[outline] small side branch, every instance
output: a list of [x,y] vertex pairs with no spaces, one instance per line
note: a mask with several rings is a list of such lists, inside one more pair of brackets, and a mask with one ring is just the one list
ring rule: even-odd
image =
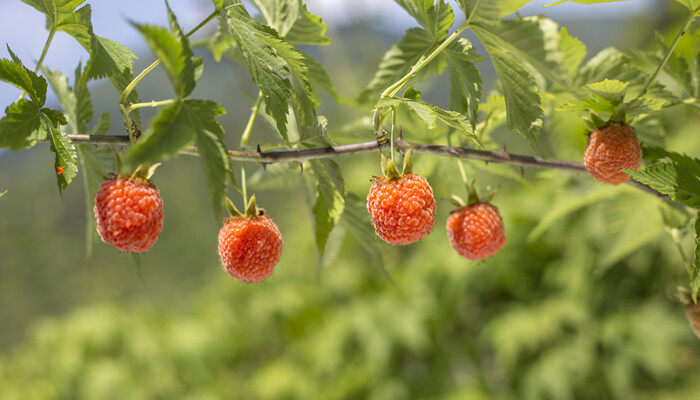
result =
[[[581,163],[555,159],[546,160],[538,157],[514,154],[503,151],[493,151],[481,150],[459,147],[410,142],[397,138],[394,143],[399,152],[412,148],[414,153],[478,160],[489,162],[510,164],[522,167],[531,167],[564,170],[586,173],[586,167]],[[283,162],[302,162],[306,160],[329,158],[345,155],[368,153],[379,151],[383,146],[375,141],[310,149],[278,151],[256,152],[229,150],[229,154],[232,160],[244,162],[253,162],[267,164]],[[109,145],[130,145],[128,135],[91,135],[67,134],[74,143],[85,143]],[[665,200],[669,200],[667,196],[637,181],[630,180],[628,184]],[[191,146],[182,153],[194,156],[199,155],[196,147]]]

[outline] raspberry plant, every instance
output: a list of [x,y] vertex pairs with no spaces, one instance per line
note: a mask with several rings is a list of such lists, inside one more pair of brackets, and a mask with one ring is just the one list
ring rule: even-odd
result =
[[[395,0],[421,26],[408,29],[383,57],[373,78],[353,100],[339,96],[325,67],[299,46],[330,46],[326,24],[299,0],[252,0],[253,13],[239,0],[212,0],[212,13],[190,31],[181,27],[166,1],[168,28],[132,22],[157,59],[143,71],[134,71],[134,53],[123,45],[97,35],[91,21],[91,8],[82,1],[23,1],[46,16],[47,41],[34,68],[29,68],[8,48],[10,59],[0,60],[0,79],[23,90],[18,100],[8,106],[0,124],[0,147],[21,151],[47,141],[53,154],[59,194],[81,173],[88,189],[87,209],[91,209],[99,183],[111,173],[140,170],[186,153],[200,157],[215,216],[220,216],[230,186],[239,190],[248,204],[244,163],[299,162],[313,199],[316,247],[322,256],[330,233],[343,215],[355,236],[371,248],[366,236],[369,219],[355,194],[346,193],[342,172],[334,158],[344,154],[389,151],[392,168],[397,151],[505,163],[521,167],[550,168],[586,173],[583,163],[553,159],[541,136],[543,124],[559,112],[575,112],[594,132],[612,124],[649,124],[667,108],[682,107],[697,111],[700,92],[698,58],[679,54],[676,50],[684,35],[696,31],[700,7],[697,0],[676,0],[688,10],[684,26],[668,44],[661,38],[661,51],[631,55],[609,47],[586,60],[586,46],[553,21],[542,16],[513,16],[528,0],[491,1],[481,0],[458,0],[458,11],[442,0]],[[644,163],[639,169],[613,158],[626,152],[615,149],[605,152],[614,159],[596,161],[613,165],[620,182],[624,181],[684,211],[688,220],[668,229],[678,246],[695,218],[696,252],[693,260],[687,259],[690,282],[689,298],[695,303],[700,286],[700,262],[697,249],[700,200],[699,159],[667,150],[648,137],[641,137]],[[210,24],[218,24],[213,36],[198,44],[210,50],[217,61],[225,56],[245,65],[259,90],[236,150],[224,146],[228,135],[216,119],[226,111],[214,101],[190,97],[206,67],[193,53],[189,36]],[[322,91],[327,92],[333,100],[364,110],[369,117],[366,142],[337,145],[327,128],[334,125],[318,113]],[[87,62],[77,64],[71,87],[68,76],[43,64],[55,34],[61,30],[71,36],[90,54]],[[95,117],[87,82],[107,78],[119,94],[114,109],[123,119],[123,127],[110,128],[109,109]],[[175,92],[172,98],[142,102],[135,88],[158,66],[164,68]],[[400,128],[402,119],[419,118],[430,131],[441,125],[448,127],[446,138],[429,143],[406,142]],[[412,85],[422,82],[447,73],[451,90],[447,109],[428,103]],[[512,154],[500,149],[490,134],[500,124],[529,144],[532,155]],[[263,112],[273,124],[286,151],[254,141],[255,124]],[[478,64],[489,57],[498,75],[498,91],[486,97]],[[479,55],[470,41],[460,36],[470,29],[488,52]],[[62,110],[45,107],[48,85],[57,94]],[[139,109],[158,108],[152,121],[142,121]],[[124,164],[118,168],[114,155],[118,147]],[[401,177],[389,170],[386,185]],[[697,51],[697,35],[691,35],[689,47]],[[242,169],[240,181],[235,178],[234,170]],[[589,4],[606,1],[580,1]]]

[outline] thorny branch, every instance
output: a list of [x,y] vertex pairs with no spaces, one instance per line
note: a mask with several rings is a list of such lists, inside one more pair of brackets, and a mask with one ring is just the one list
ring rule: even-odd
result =
[[[409,142],[397,137],[395,141],[396,148],[401,152],[412,148],[414,153],[479,160],[487,162],[502,163],[517,165],[523,168],[530,167],[565,170],[577,172],[586,172],[585,166],[581,163],[555,159],[544,159],[532,156],[514,154],[503,151],[490,151],[451,146],[437,145]],[[233,150],[228,150],[231,160],[267,164],[283,162],[299,162],[315,159],[330,158],[342,155],[346,155],[375,152],[388,145],[388,142],[380,144],[375,141],[367,142],[300,150],[254,152]],[[129,135],[100,135],[66,134],[75,143],[86,143],[108,145],[130,145]],[[670,201],[667,196],[646,185],[631,179],[628,184],[661,198]],[[198,156],[197,147],[191,146],[182,153]]]

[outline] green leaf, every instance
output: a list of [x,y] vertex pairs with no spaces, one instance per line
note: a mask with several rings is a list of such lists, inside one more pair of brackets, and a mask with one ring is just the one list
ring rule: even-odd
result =
[[133,68],[133,59],[137,58],[128,48],[114,41],[97,36],[94,32],[91,20],[91,10],[90,5],[86,5],[75,12],[75,8],[84,2],[79,0],[22,0],[46,15],[46,30],[51,31],[63,31],[74,37],[82,47],[86,49],[90,55],[90,60],[88,61],[86,75],[90,79],[99,78],[112,75]]
[[482,91],[482,83],[481,74],[474,64],[485,59],[477,54],[469,41],[463,38],[459,38],[446,47],[445,52],[447,56],[450,86],[450,109],[467,115],[474,129],[478,118],[478,106],[481,99]]
[[590,83],[586,85],[589,89],[602,95],[617,94],[624,92],[630,82],[622,82],[618,80],[606,78],[604,81],[598,82]]
[[529,16],[527,17],[520,17],[498,23],[487,25],[482,24],[478,25],[482,36],[484,31],[492,36],[491,40],[497,43],[500,48],[521,60],[529,64],[551,81],[566,89],[570,89],[571,83],[568,76],[565,72],[564,61],[564,52],[560,49],[561,37],[558,25],[551,19],[540,16]]
[[[316,114],[315,109],[317,105],[314,101],[314,94],[307,75],[308,72],[304,55],[302,54],[286,41],[276,38],[269,37],[265,39],[272,47],[278,56],[285,61],[292,74],[291,78],[292,84],[292,96],[297,123],[303,139],[307,131],[312,128],[316,121]],[[291,144],[288,137],[283,136],[288,145]]]
[[314,89],[312,92],[313,100],[315,104],[320,105],[320,96],[318,95],[319,89],[323,89],[337,100],[343,102],[348,101],[337,92],[330,76],[325,67],[308,54],[300,51],[303,57],[303,63],[307,69],[307,74],[310,84]]
[[[83,178],[85,197],[86,219],[86,254],[88,258],[91,257],[93,243],[97,240],[97,236],[93,211],[94,203],[97,192],[101,183],[108,174],[116,171],[115,157],[112,149],[107,146],[96,146],[88,144],[78,144],[76,147],[79,157],[81,172]],[[109,113],[101,115],[98,124],[92,128],[96,130],[90,134],[104,134],[109,126]],[[107,128],[103,128],[104,121],[107,123]]]
[[423,26],[429,34],[432,40],[435,42],[445,39],[448,31],[454,22],[454,14],[450,5],[441,0],[394,0],[401,6]]
[[55,110],[47,108],[43,108],[39,110],[41,114],[47,118],[50,122],[49,126],[67,125],[67,120],[62,112]]
[[[379,107],[387,107],[396,106],[402,104],[406,106],[425,122],[429,129],[435,129],[438,120],[447,125],[454,128],[459,132],[464,134],[478,144],[478,141],[474,134],[472,125],[467,117],[459,112],[446,110],[419,100],[419,96],[415,96],[415,99],[407,98],[386,97],[380,100],[377,105]],[[406,91],[410,95],[417,92],[415,90],[411,92],[410,89]]]
[[144,134],[130,149],[125,159],[126,163],[130,166],[134,168],[141,164],[148,163],[155,163],[178,155],[183,149],[192,144],[195,134],[194,129],[190,126],[182,109],[186,100],[178,100],[176,103],[162,107],[153,119],[150,127]]
[[[85,133],[85,131],[80,129],[79,124],[81,119],[78,115],[78,101],[75,94],[68,84],[68,79],[61,71],[44,68],[42,70],[44,75],[48,81],[56,95],[67,117],[67,121],[74,133]],[[90,107],[90,118],[93,110]]]
[[61,194],[70,184],[77,175],[78,169],[78,162],[76,150],[69,138],[51,125],[49,128],[50,136],[51,150],[55,155],[55,163],[58,188]]
[[305,5],[299,0],[300,12],[298,17],[291,29],[284,37],[291,43],[295,44],[318,45],[328,45],[332,41],[326,35],[328,28],[321,18],[310,13]]
[[281,42],[279,35],[270,28],[252,20],[239,0],[227,0],[218,3],[229,6],[221,10],[220,14],[222,19],[226,22],[227,33],[232,36],[240,48],[253,80],[263,93],[267,114],[273,118],[282,137],[288,142],[287,131],[287,126],[288,103],[291,97],[291,72],[285,60],[278,56],[270,42]]
[[575,80],[579,67],[587,54],[586,46],[576,38],[570,35],[568,31],[565,27],[562,27],[560,31],[559,42],[559,48],[561,52],[562,60],[562,65],[568,76],[571,81]]
[[686,7],[692,12],[694,12],[698,10],[697,0],[675,0],[680,3]]
[[561,0],[545,5],[544,6],[544,7],[548,7],[558,5],[566,2],[569,1],[576,3],[589,5],[594,4],[601,3],[605,3],[621,1],[627,1],[625,0]]
[[[358,101],[362,103],[374,102],[382,91],[405,75],[418,60],[433,47],[434,41],[426,30],[419,28],[410,28],[398,42],[394,43],[388,51],[383,56],[377,71],[372,79],[358,96]],[[446,64],[444,55],[441,54],[429,63],[413,80],[417,82],[423,81],[444,71]]]
[[319,253],[323,255],[328,237],[331,231],[342,215],[345,204],[345,193],[344,182],[339,167],[335,161],[326,159],[327,160],[313,160],[309,162],[317,182],[317,195],[313,210],[315,216],[316,226],[315,232],[317,245]]
[[541,154],[539,139],[542,127],[544,115],[536,82],[533,76],[520,63],[503,45],[501,40],[488,31],[478,27],[474,27],[475,32],[485,46],[491,57],[500,81],[506,104],[507,118],[507,123],[510,130],[522,135],[535,151]]
[[46,80],[42,77],[37,76],[34,72],[26,68],[21,62],[4,59],[0,59],[0,80],[11,84],[24,91],[32,99],[36,106],[40,107],[44,105],[46,96],[47,86]]
[[643,114],[648,114],[662,109],[663,105],[667,103],[667,100],[662,98],[658,98],[651,96],[644,96],[637,99],[633,99],[631,102],[625,103],[625,110],[628,117],[635,116]]
[[472,21],[478,23],[492,23],[496,22],[501,18],[518,10],[531,1],[532,0],[500,0],[496,1],[480,0],[457,0],[457,1],[467,17],[471,16]]
[[692,296],[694,301],[697,301],[697,297],[700,290],[700,214],[699,212],[694,223],[695,243],[695,247],[690,279],[690,285]]
[[296,21],[299,15],[299,0],[251,0],[253,4],[257,7],[267,24],[278,32],[280,36],[284,37],[290,30]]
[[[648,78],[647,75],[637,68],[629,57],[614,48],[606,48],[601,51],[585,63],[585,64],[579,71],[576,81],[577,85],[583,85],[587,83],[602,81],[606,79],[630,82],[626,89],[626,95],[632,97],[639,94],[644,86]],[[658,83],[653,83],[646,94],[652,96],[663,98],[668,98],[672,95],[666,91],[663,86]]]
[[675,200],[693,208],[700,209],[700,160],[685,156],[678,155],[670,159],[657,162],[647,167],[636,170],[624,170],[625,173],[634,179],[651,187]]
[[89,4],[74,12],[58,13],[56,21],[54,26],[56,30],[62,30],[75,38],[79,43],[90,55],[86,68],[86,75],[88,79],[92,79],[106,77],[125,70],[130,70],[133,66],[133,61],[136,57],[134,53],[124,46],[112,40],[98,36],[94,33],[91,20],[91,9]]
[[224,128],[215,120],[216,116],[225,114],[225,110],[214,102],[202,100],[188,100],[184,109],[189,123],[196,131],[195,139],[210,191],[212,203],[216,217],[220,219],[221,205],[223,204],[228,184],[228,177],[232,175],[231,165],[228,151],[224,143]]
[[152,122],[152,126],[138,142],[132,146],[126,158],[126,162],[132,167],[147,163],[153,163],[173,157],[177,155],[194,141],[197,143],[210,191],[215,213],[219,214],[223,204],[227,181],[227,177],[231,174],[230,161],[223,140],[223,129],[215,118],[225,113],[224,109],[215,102],[206,100],[184,99],[162,108]]
[[88,134],[95,135],[102,135],[106,134],[110,126],[110,112],[106,112],[99,116],[97,121],[88,132]]
[[0,148],[8,148],[12,150],[18,150],[32,147],[39,141],[46,139],[47,135],[45,122],[40,117],[40,110],[35,103],[27,99],[21,99],[7,107],[5,111],[5,115],[0,121]]
[[370,259],[371,263],[380,268],[386,277],[391,281],[390,277],[384,266],[384,263],[382,255],[377,244],[376,234],[370,222],[365,202],[353,194],[348,194],[346,198],[345,208],[341,218],[341,220],[355,238]]
[[594,96],[578,99],[568,100],[556,106],[555,109],[559,111],[591,110],[600,113],[606,113],[613,114],[616,110],[619,102],[599,96],[594,95]]
[[158,58],[165,69],[178,96],[181,98],[187,97],[192,91],[196,85],[195,74],[195,65],[192,52],[188,41],[178,24],[170,8],[168,6],[168,12],[171,28],[171,32],[161,27],[148,25],[143,25],[132,23],[133,26],[137,28],[144,37],[154,53]]
[[[77,101],[77,132],[82,133],[87,131],[88,125],[91,121],[93,116],[93,108],[89,90],[87,86],[87,78],[83,73],[81,63],[79,63],[75,71],[75,78],[74,91]],[[105,114],[109,117],[109,112]]]

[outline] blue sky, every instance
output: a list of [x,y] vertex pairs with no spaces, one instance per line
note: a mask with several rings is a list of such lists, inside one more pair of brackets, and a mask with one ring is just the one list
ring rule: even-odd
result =
[[[92,5],[93,23],[97,34],[117,41],[150,59],[146,46],[128,20],[162,25],[167,22],[163,2],[158,0],[94,0],[85,2]],[[28,67],[33,67],[41,52],[47,33],[44,29],[44,16],[19,0],[0,0],[0,38],[9,45]],[[309,9],[329,23],[331,29],[348,21],[369,16],[384,16],[389,28],[403,29],[416,23],[391,0],[306,0]],[[646,11],[653,5],[654,0],[631,0],[593,5],[583,5],[571,3],[549,8],[541,8],[554,0],[535,0],[523,9],[522,14],[544,13],[554,18],[589,15],[634,14]],[[45,65],[58,69],[71,76],[79,60],[87,60],[88,54],[67,34],[57,33],[46,58]],[[194,26],[210,12],[210,2],[206,0],[171,0],[170,4],[185,30]],[[15,101],[20,91],[6,84],[0,83],[0,115],[4,115],[4,107]],[[9,57],[5,47],[0,45],[0,59]],[[55,97],[49,93],[48,102],[54,101]]]

